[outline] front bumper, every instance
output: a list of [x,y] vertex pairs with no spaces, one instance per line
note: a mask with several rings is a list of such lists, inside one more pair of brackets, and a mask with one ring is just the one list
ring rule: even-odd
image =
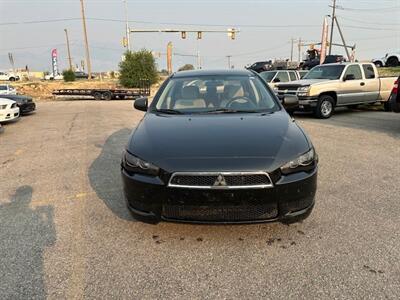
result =
[[167,187],[163,180],[159,178],[136,174],[130,174],[122,168],[122,175],[125,197],[129,208],[136,219],[149,223],[156,223],[163,221],[216,224],[247,223],[257,223],[289,220],[310,213],[314,205],[314,201],[317,185],[317,167],[310,173],[302,172],[282,177],[274,183],[274,188],[256,189],[226,190],[219,190],[211,189],[205,190]]
[[32,112],[35,111],[36,107],[36,104],[33,102],[29,102],[27,103],[19,104],[20,112],[21,116],[23,114],[27,114]]
[[20,114],[20,111],[18,107],[15,108],[2,110],[0,110],[0,122],[5,122],[14,120],[19,118]]

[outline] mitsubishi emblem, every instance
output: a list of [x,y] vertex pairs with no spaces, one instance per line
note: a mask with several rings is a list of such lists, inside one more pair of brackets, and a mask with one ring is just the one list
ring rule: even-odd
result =
[[223,175],[221,174],[220,173],[215,181],[213,186],[219,187],[223,186],[227,186],[226,180],[225,179]]

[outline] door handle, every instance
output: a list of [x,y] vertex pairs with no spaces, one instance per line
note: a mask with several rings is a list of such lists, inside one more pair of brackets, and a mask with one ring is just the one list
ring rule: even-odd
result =
[[365,83],[363,82],[360,83],[361,86],[365,86]]

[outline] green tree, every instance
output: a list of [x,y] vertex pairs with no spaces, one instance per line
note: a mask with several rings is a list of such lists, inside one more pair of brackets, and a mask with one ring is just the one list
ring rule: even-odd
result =
[[119,80],[121,85],[128,88],[140,87],[143,80],[149,80],[150,84],[154,84],[158,81],[158,77],[156,65],[155,60],[151,52],[145,49],[135,52],[127,51],[125,54],[125,59],[119,64],[120,72]]
[[76,78],[75,73],[71,70],[64,70],[62,74],[65,82],[71,82],[76,80]]
[[178,69],[178,71],[182,71],[193,70],[195,69],[193,65],[191,64],[185,64],[185,65]]

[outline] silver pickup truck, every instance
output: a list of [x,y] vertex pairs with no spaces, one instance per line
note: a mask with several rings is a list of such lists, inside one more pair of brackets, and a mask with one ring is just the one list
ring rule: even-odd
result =
[[390,106],[388,101],[390,96],[391,90],[397,77],[379,77],[376,67],[373,63],[335,63],[316,66],[301,80],[277,84],[274,89],[279,98],[282,100],[285,94],[297,95],[299,102],[298,110],[311,110],[318,118],[328,118],[333,114],[335,106],[345,106],[353,108],[360,104],[372,104],[378,102],[384,102],[385,108]]

